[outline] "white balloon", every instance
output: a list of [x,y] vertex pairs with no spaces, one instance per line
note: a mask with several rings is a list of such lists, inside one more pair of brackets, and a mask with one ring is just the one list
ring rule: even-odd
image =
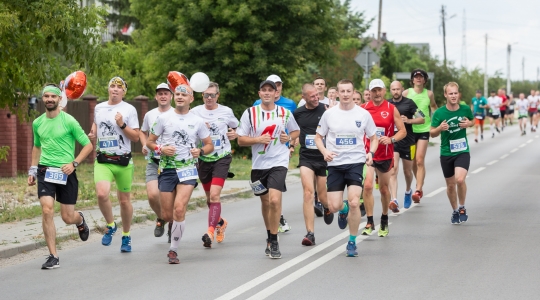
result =
[[65,91],[62,91],[61,97],[61,101],[59,102],[59,106],[61,106],[63,108],[67,106],[67,97]]
[[190,87],[196,92],[204,92],[208,87],[210,83],[209,77],[204,73],[200,72],[197,72],[191,76],[190,83]]

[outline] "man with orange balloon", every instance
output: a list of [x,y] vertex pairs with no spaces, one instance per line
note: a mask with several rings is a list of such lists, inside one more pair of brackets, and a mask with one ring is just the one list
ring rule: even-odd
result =
[[94,113],[94,122],[88,137],[92,139],[97,139],[96,147],[97,157],[94,167],[94,178],[96,185],[96,192],[100,209],[107,223],[107,229],[102,239],[102,245],[107,246],[111,245],[113,236],[118,229],[115,221],[109,196],[112,181],[116,181],[118,199],[119,199],[123,231],[122,236],[121,252],[131,252],[131,241],[130,230],[133,213],[133,207],[130,200],[130,194],[133,177],[133,162],[131,152],[131,142],[139,142],[139,124],[137,112],[134,106],[122,100],[127,91],[127,84],[123,78],[116,76],[111,79],[108,86],[109,100],[96,105]]

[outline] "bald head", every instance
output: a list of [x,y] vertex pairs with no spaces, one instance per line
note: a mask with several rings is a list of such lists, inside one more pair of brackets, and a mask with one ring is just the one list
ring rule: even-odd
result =
[[310,83],[307,83],[302,86],[302,96],[305,97],[309,91],[313,90],[317,90],[316,89],[314,85]]
[[303,98],[306,102],[306,108],[311,109],[313,109],[319,105],[319,97],[318,92],[314,85],[310,84],[311,83],[307,83],[302,86],[302,96]]
[[393,100],[397,101],[401,100],[403,89],[401,82],[397,81],[393,81],[390,85],[390,91],[392,95]]

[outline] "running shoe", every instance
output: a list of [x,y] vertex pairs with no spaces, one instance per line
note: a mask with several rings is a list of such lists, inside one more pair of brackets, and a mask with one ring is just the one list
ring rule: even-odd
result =
[[357,257],[358,255],[356,243],[352,241],[349,241],[346,247],[346,256],[349,257]]
[[87,241],[90,232],[84,217],[83,213],[80,211],[78,211],[78,212],[82,218],[82,220],[83,220],[81,225],[76,226],[78,230],[79,234],[80,237],[82,241]]
[[521,137],[522,136],[526,135],[526,131],[524,131],[521,133]]
[[[342,213],[341,211],[339,212],[338,213],[338,225],[340,229],[344,229],[347,227],[348,221],[348,212],[346,213]],[[343,200],[343,202],[347,205],[348,205],[348,201],[347,200]]]
[[359,206],[361,214],[361,217],[365,216],[366,212],[364,202],[364,201],[361,197],[360,201],[360,205]]
[[314,233],[312,232],[308,232],[305,237],[304,237],[302,241],[302,245],[307,246],[311,246],[315,244],[315,240]]
[[492,132],[492,138],[496,137],[495,136],[494,132],[493,134]]
[[362,235],[371,235],[373,231],[375,228],[374,223],[372,222],[368,222],[362,232]]
[[482,142],[484,138],[483,137],[483,133],[481,136],[481,137]]
[[213,233],[212,233],[209,231],[202,236],[203,246],[207,248],[211,248],[213,237],[214,239]]
[[270,239],[266,239],[266,243],[267,243],[265,251],[265,255],[268,256],[270,256],[271,250],[271,246],[270,246],[271,244],[269,240]]
[[41,269],[51,269],[58,268],[60,267],[59,262],[59,257],[55,257],[53,256],[55,255],[51,254],[46,258],[46,262],[43,264]]
[[316,216],[319,217],[323,217],[324,214],[323,207],[322,203],[317,201],[317,202],[314,203],[314,211]]
[[270,242],[270,258],[275,259],[280,259],[281,257],[281,253],[279,249],[279,245],[277,240]]
[[171,220],[168,224],[168,242],[170,245],[171,241],[171,234],[172,226],[173,222]]
[[328,209],[329,208],[323,207],[324,213],[324,217],[323,215],[324,222],[328,225],[332,224],[334,218],[334,214]]
[[412,203],[412,191],[408,193],[406,191],[404,198],[404,208],[408,209],[408,207],[409,209]]
[[291,230],[291,226],[287,223],[286,219],[284,219],[283,215],[281,215],[280,220],[279,229],[278,227],[278,232],[283,233],[283,232],[287,232]]
[[399,207],[399,205],[396,199],[392,200],[389,204],[389,208],[392,212],[397,213],[399,213],[400,212]]
[[225,237],[225,231],[227,227],[228,223],[225,219],[221,218],[221,219],[223,222],[223,224],[222,225],[218,224],[216,227],[216,239],[218,243],[224,242],[223,241]]
[[389,233],[389,231],[388,220],[381,220],[380,229],[379,227],[378,236],[381,237],[386,237]]
[[423,192],[419,190],[416,190],[414,194],[412,195],[412,199],[414,202],[415,203],[419,203],[421,198],[423,197]]
[[131,237],[129,236],[122,236],[122,239],[121,252],[131,252]]
[[164,220],[158,218],[156,221],[156,226],[154,230],[154,233],[155,237],[161,237],[164,233],[164,227],[166,223]]
[[477,143],[478,143],[478,139],[476,138],[473,140]]
[[374,185],[375,189],[377,189],[378,191],[379,187],[379,179],[377,175],[376,174],[375,183],[375,187]]
[[114,235],[117,230],[117,225],[115,221],[114,223],[114,228],[109,226],[107,226],[107,230],[103,237],[102,238],[102,245],[107,246],[108,246],[111,244],[113,235]]
[[459,219],[460,223],[462,223],[467,222],[468,218],[468,216],[466,212],[466,209],[464,208],[460,208],[459,211]]
[[502,133],[501,132],[498,127],[495,127],[495,128],[498,133]]
[[176,257],[178,256],[176,252],[172,250],[170,250],[167,255],[169,262],[169,264],[179,264],[180,262],[178,258]]
[[456,225],[460,223],[460,215],[458,211],[454,211],[452,214],[451,221],[452,224]]

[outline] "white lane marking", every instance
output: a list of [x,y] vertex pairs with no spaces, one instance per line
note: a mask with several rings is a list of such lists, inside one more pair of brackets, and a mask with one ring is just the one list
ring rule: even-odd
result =
[[533,140],[531,139],[526,142],[529,143],[533,142]]
[[500,159],[503,159],[509,156],[508,154],[505,154],[501,156]]
[[498,162],[498,160],[493,160],[495,161],[492,161],[486,164],[489,166],[494,164]]
[[539,135],[536,135],[535,138],[539,138]]
[[[280,280],[247,299],[250,300],[265,299],[303,276],[319,267],[325,263],[340,255],[344,254],[345,250],[342,244],[340,246],[316,260],[303,267]],[[369,237],[361,235],[356,238],[361,240],[357,241],[357,245]],[[376,227],[372,234],[376,234],[379,226]],[[393,223],[389,223],[390,226]],[[353,257],[348,259],[354,259]]]
[[485,167],[481,167],[471,172],[472,174],[476,174],[484,170],[485,169],[487,169]]
[[428,194],[429,195],[423,196],[427,198],[432,197],[441,192],[446,190],[448,188],[444,187],[441,187],[436,190]]
[[513,153],[519,150],[517,149],[519,148],[515,148],[513,149],[509,152]]
[[522,143],[519,147],[521,148],[525,146],[526,146],[525,142],[523,145]]

